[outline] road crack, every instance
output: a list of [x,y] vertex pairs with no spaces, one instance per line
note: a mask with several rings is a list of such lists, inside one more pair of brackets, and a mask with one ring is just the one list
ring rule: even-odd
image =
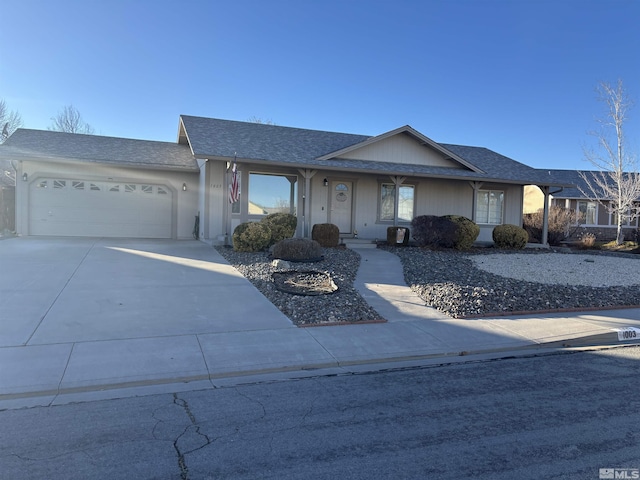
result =
[[201,432],[201,428],[198,424],[196,418],[191,409],[187,401],[179,397],[175,392],[173,395],[173,403],[182,408],[189,419],[191,425],[187,425],[174,441],[173,446],[178,456],[178,464],[180,471],[180,476],[181,480],[189,480],[189,470],[186,460],[186,456],[191,453],[195,452],[210,445],[212,441],[209,436]]

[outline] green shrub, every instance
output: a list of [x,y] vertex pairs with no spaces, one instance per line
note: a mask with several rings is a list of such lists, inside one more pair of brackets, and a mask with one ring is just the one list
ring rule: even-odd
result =
[[443,218],[449,219],[457,225],[456,235],[453,244],[454,248],[461,250],[467,250],[471,248],[479,235],[480,231],[480,227],[474,222],[466,217],[457,215],[447,215]]
[[240,252],[256,252],[261,251],[267,248],[271,239],[271,230],[267,225],[261,222],[249,222],[238,225],[234,230],[232,238],[234,250]]
[[441,247],[447,247],[449,248],[453,246],[456,238],[457,225],[451,220],[443,217],[431,215],[423,215],[414,218],[411,223],[412,227],[413,235],[412,235],[418,246]]
[[528,234],[526,230],[516,225],[506,224],[499,225],[494,228],[492,236],[496,247],[504,249],[523,249],[526,245],[528,241]]
[[297,217],[288,213],[275,213],[266,216],[260,221],[269,227],[271,231],[271,237],[269,245],[273,245],[281,240],[293,237],[295,233],[297,225]]
[[322,257],[323,253],[322,247],[317,241],[308,239],[298,238],[288,238],[278,242],[273,246],[272,255],[274,259],[292,260],[297,261],[318,259]]
[[334,247],[338,246],[340,240],[339,229],[336,225],[328,223],[318,224],[313,225],[312,230],[312,239],[316,241],[323,247]]
[[[390,245],[397,245],[401,244],[407,246],[410,238],[410,228],[404,227],[392,226],[387,228],[387,243]],[[405,230],[403,240],[400,242],[398,242],[398,230]]]

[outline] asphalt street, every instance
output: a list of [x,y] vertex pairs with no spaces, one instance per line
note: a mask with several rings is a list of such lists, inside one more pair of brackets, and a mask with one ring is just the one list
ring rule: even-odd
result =
[[366,373],[310,377],[302,379],[244,384],[229,382],[228,386],[206,390],[5,411],[0,412],[0,470],[2,478],[29,479],[265,479],[397,479],[598,479],[600,468],[640,468],[640,399],[637,380],[640,373],[640,346],[434,365]]

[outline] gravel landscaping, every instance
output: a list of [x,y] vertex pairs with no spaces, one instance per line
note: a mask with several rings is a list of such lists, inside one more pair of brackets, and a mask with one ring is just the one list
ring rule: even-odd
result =
[[279,309],[298,326],[310,325],[381,321],[380,315],[368,305],[353,286],[360,260],[359,254],[352,250],[323,248],[324,258],[317,262],[308,263],[302,262],[291,263],[291,269],[299,271],[316,271],[327,272],[337,287],[335,292],[322,295],[296,295],[278,290],[273,280],[273,273],[290,270],[282,267],[274,267],[268,253],[251,253],[235,252],[230,247],[217,247],[217,251]]
[[471,252],[433,251],[416,248],[388,248],[402,260],[407,283],[427,304],[455,318],[568,309],[583,309],[640,305],[640,256],[629,254],[579,253],[556,250],[542,250],[498,251],[492,248],[478,249]]
[[[407,285],[429,305],[454,318],[546,311],[618,307],[640,305],[640,256],[631,254],[609,254],[598,252],[572,252],[567,249],[551,250],[521,250],[514,252],[483,248],[465,252],[446,250],[435,251],[412,247],[380,247],[399,256],[403,266]],[[227,247],[217,247],[222,256],[259,289],[268,299],[297,325],[311,325],[379,321],[380,317],[363,299],[352,285],[360,262],[360,257],[355,251],[347,249],[324,249],[324,260],[312,263],[293,263],[290,268],[300,271],[328,272],[338,288],[334,293],[310,296],[290,294],[277,289],[272,276],[273,272],[283,271],[283,267],[274,267],[267,253],[238,253]]]

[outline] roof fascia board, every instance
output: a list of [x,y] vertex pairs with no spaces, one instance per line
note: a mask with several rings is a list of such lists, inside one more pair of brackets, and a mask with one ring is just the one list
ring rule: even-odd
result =
[[[431,174],[427,175],[416,172],[382,170],[370,169],[364,170],[347,167],[343,167],[339,165],[326,167],[315,164],[310,164],[267,161],[258,159],[238,158],[236,160],[238,164],[238,168],[242,170],[242,164],[247,164],[254,168],[266,165],[276,167],[293,168],[297,169],[302,168],[309,168],[321,171],[338,171],[342,172],[389,176],[390,175],[399,175],[411,178],[421,178],[468,181],[480,181],[484,183],[488,183],[518,185],[526,185],[533,184],[528,180],[513,180],[501,178],[494,178],[478,176],[464,176],[437,174]],[[224,161],[229,162],[234,160],[234,157],[206,156],[206,159],[212,161]],[[550,186],[561,186],[556,184],[550,184]]]
[[109,165],[127,168],[134,168],[148,170],[179,171],[196,172],[200,169],[190,167],[174,165],[161,165],[155,164],[151,165],[146,163],[126,163],[71,157],[64,157],[48,155],[38,155],[19,153],[6,154],[2,155],[0,150],[0,158],[4,158],[15,161],[44,162],[71,164],[96,164]]
[[403,133],[407,133],[419,140],[423,144],[427,145],[468,168],[477,173],[484,173],[482,170],[445,148],[408,125],[407,125],[376,136],[372,137],[362,142],[342,149],[322,156],[317,158],[319,160],[328,160],[337,157],[371,144],[376,143],[390,137]]
[[187,143],[191,152],[191,154],[195,157],[196,155],[193,149],[191,140],[190,140],[188,132],[184,124],[183,117],[184,116],[180,115],[179,120],[179,126],[177,140],[178,145],[180,142],[180,138],[183,134],[187,141]]

